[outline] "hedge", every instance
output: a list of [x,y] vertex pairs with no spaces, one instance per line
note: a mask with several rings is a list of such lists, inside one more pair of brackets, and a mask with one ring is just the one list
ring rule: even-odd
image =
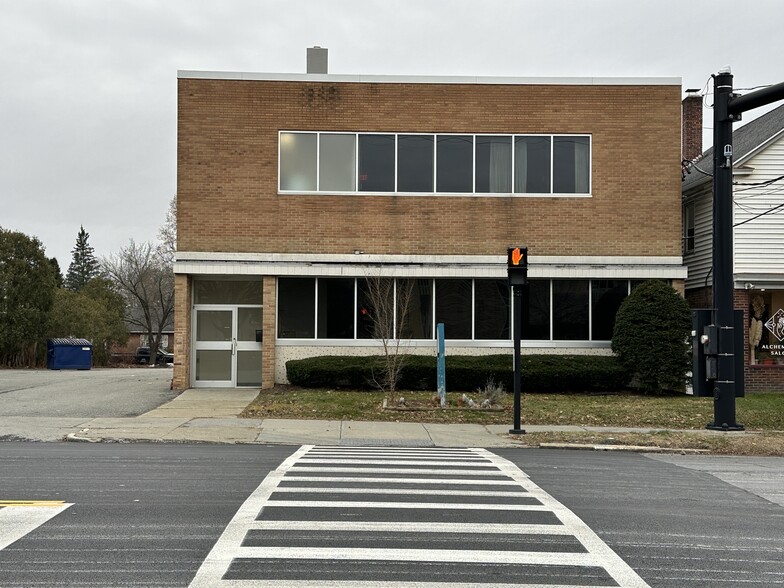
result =
[[[522,390],[530,392],[557,392],[612,391],[623,389],[629,383],[629,376],[615,356],[555,355],[523,355],[522,360]],[[384,359],[380,356],[363,357],[322,356],[288,361],[286,365],[288,381],[293,385],[309,388],[347,388],[363,390],[378,389],[372,380],[381,373]],[[489,355],[485,356],[446,356],[446,381],[448,391],[472,391],[482,387],[491,379],[504,385],[507,391],[513,390],[512,355]],[[408,355],[405,361],[398,386],[400,390],[436,390],[436,358],[431,356]]]

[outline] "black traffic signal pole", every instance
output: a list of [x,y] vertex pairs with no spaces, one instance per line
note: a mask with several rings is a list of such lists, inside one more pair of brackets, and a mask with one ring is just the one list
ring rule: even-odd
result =
[[523,289],[528,287],[527,273],[528,269],[528,252],[527,247],[520,246],[507,249],[508,283],[512,290],[513,300],[513,312],[514,316],[513,327],[514,354],[513,365],[514,420],[513,428],[509,430],[509,434],[525,434],[525,430],[521,426],[521,349],[523,300]]
[[714,130],[713,189],[713,320],[718,336],[717,377],[714,383],[714,419],[706,428],[718,430],[744,430],[743,425],[736,423],[735,382],[734,353],[743,353],[743,349],[734,349],[734,316],[732,182],[732,123],[740,119],[740,113],[784,98],[784,82],[741,96],[733,95],[733,75],[727,71],[714,75]]

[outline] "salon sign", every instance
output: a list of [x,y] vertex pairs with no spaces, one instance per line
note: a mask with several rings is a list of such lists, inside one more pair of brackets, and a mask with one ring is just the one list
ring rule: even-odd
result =
[[[769,319],[765,324],[765,326],[774,337],[779,341],[784,341],[784,309],[778,309]],[[762,349],[771,353],[771,355],[784,356],[784,345],[780,344],[762,345]]]

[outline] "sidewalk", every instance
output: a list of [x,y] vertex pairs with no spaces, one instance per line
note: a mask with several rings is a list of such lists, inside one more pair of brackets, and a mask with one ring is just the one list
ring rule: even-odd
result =
[[[522,445],[507,434],[511,425],[449,424],[322,420],[244,419],[237,416],[258,395],[256,390],[226,389],[189,389],[171,401],[151,411],[136,417],[83,419],[62,417],[41,418],[25,417],[6,417],[0,420],[0,439],[24,439],[46,441],[59,441],[63,440],[93,442],[105,441],[192,442],[266,444],[397,445],[432,447],[514,447]],[[637,432],[648,433],[657,429],[640,429],[574,426],[551,426],[525,425],[526,432],[565,431],[599,431],[603,433]]]

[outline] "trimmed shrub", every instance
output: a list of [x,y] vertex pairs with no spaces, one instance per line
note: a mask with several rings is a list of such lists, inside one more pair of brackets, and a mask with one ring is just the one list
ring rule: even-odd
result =
[[682,392],[686,383],[686,374],[692,366],[688,343],[691,327],[691,312],[687,302],[670,286],[660,281],[647,281],[637,287],[622,304],[616,316],[611,348],[617,355],[620,361],[636,378],[642,390],[651,393],[658,393],[669,390]]
[[[529,392],[557,392],[612,391],[623,389],[629,381],[628,373],[614,356],[552,355],[524,355],[522,359],[522,390]],[[383,358],[379,356],[364,357],[322,356],[286,362],[287,376],[292,385],[311,388],[349,388],[365,390],[379,389],[373,381],[383,366]],[[503,386],[508,392],[513,391],[513,363],[511,355],[491,355],[487,356],[446,356],[447,389],[451,391],[474,391],[485,386],[490,379]],[[398,388],[402,390],[436,390],[436,358],[431,356],[408,355],[405,360]]]

